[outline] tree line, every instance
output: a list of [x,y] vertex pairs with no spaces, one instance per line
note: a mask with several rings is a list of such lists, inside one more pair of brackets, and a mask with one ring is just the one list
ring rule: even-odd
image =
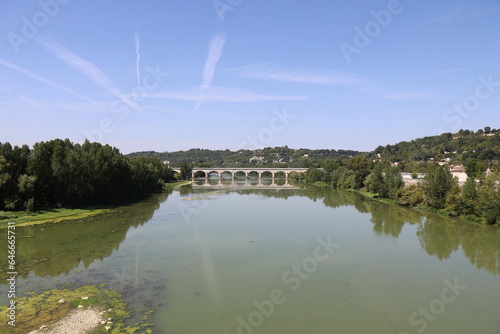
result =
[[393,145],[379,146],[372,152],[370,152],[370,157],[375,158],[380,158],[394,162],[423,161],[449,159],[463,164],[471,160],[490,163],[496,160],[500,160],[500,129],[493,129],[490,127],[484,127],[484,129],[480,129],[475,132],[470,130],[460,130],[456,133],[444,133],[439,135],[420,138],[409,141],[403,141]]
[[467,130],[461,130],[456,133],[446,133],[397,143],[393,145],[379,146],[371,152],[363,152],[352,150],[314,149],[292,149],[287,146],[279,147],[268,147],[261,149],[241,149],[236,151],[224,150],[212,150],[196,148],[184,151],[168,152],[158,152],[150,151],[130,153],[129,157],[144,156],[156,157],[163,161],[169,161],[172,166],[178,167],[181,162],[186,161],[190,162],[196,167],[282,167],[307,168],[319,164],[322,160],[339,158],[346,159],[360,155],[364,155],[370,158],[399,162],[405,172],[411,172],[415,171],[424,172],[431,163],[445,159],[465,165],[471,170],[471,166],[482,173],[488,168],[500,170],[500,130],[489,127],[475,131]]
[[405,206],[421,206],[434,209],[451,216],[465,216],[477,221],[481,221],[491,224],[500,224],[500,182],[498,177],[494,174],[479,173],[475,170],[473,176],[470,175],[464,185],[460,187],[456,178],[454,178],[448,167],[437,164],[429,164],[425,171],[425,176],[420,183],[405,187],[401,174],[402,170],[401,166],[391,166],[389,162],[372,160],[364,156],[358,156],[348,159],[327,159],[316,167],[310,167],[306,173],[291,173],[290,178],[296,181],[309,183],[323,182],[340,189],[350,189],[369,192],[376,197],[392,199],[395,203]]
[[128,158],[121,154],[117,148],[87,141],[82,144],[75,144],[67,140],[56,139],[50,141],[35,143],[32,148],[25,145],[21,147],[13,146],[8,142],[0,143],[0,210],[32,210],[40,208],[67,207],[78,207],[94,205],[112,205],[124,203],[136,200],[149,193],[161,191],[165,183],[174,180],[174,172],[157,158],[144,156],[133,158]]
[[156,157],[164,161],[169,161],[170,165],[178,168],[181,162],[187,161],[193,164],[194,167],[282,167],[307,168],[327,158],[347,158],[361,154],[361,152],[352,150],[316,149],[293,149],[286,146],[281,147],[269,147],[251,150],[247,149],[241,149],[236,151],[224,150],[214,150],[194,148],[186,151],[166,152],[158,152],[150,151],[130,153],[129,157],[144,156]]

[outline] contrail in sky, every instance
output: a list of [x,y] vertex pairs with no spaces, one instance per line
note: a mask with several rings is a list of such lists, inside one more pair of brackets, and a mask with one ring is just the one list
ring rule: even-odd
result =
[[76,69],[113,95],[121,100],[132,108],[135,108],[135,104],[130,98],[114,85],[113,81],[102,71],[94,64],[86,60],[81,58],[59,43],[49,38],[46,37],[37,39],[37,41],[43,48],[68,65]]
[[218,32],[210,41],[209,52],[205,64],[203,74],[203,83],[200,88],[203,90],[210,88],[213,80],[216,65],[221,57],[224,46],[226,39],[225,32]]
[[0,59],[0,64],[10,68],[30,77],[41,82],[58,89],[81,98],[95,104],[99,104],[97,102],[89,98],[70,89],[56,83],[52,81],[39,76],[28,70],[19,66],[2,59]]
[[136,60],[136,70],[137,82],[139,88],[140,86],[140,62],[140,38],[139,34],[140,30],[140,26],[139,29],[135,34],[135,40]]
[[[203,82],[201,86],[200,85],[200,90],[204,91],[210,88],[212,84],[215,72],[215,68],[217,64],[220,59],[226,40],[226,36],[224,32],[219,32],[212,37],[209,43],[209,50],[207,58],[205,64],[203,72]],[[198,102],[195,108],[195,111],[200,107],[202,103]]]

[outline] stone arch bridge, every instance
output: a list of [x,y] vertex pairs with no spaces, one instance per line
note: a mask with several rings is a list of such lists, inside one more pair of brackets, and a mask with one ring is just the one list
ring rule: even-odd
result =
[[[284,173],[286,179],[291,172],[306,172],[308,168],[192,168],[192,178],[195,178],[196,175],[203,174],[205,178],[209,178],[209,175],[212,174],[217,173],[219,179],[223,178],[223,174],[225,175],[230,174],[232,179],[235,179],[237,173],[244,173],[245,178],[249,178],[251,173],[257,173],[259,180],[263,177],[264,173],[270,173],[272,179],[276,178],[276,174],[280,172]],[[180,168],[172,168],[174,172],[180,172]]]

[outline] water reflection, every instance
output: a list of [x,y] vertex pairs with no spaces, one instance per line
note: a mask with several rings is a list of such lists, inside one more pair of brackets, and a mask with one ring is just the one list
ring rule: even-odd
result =
[[[362,213],[370,213],[373,230],[376,234],[390,236],[396,238],[400,236],[405,225],[418,225],[417,236],[423,249],[430,255],[435,256],[441,260],[448,259],[452,253],[457,251],[461,248],[472,265],[479,269],[484,269],[495,275],[500,273],[500,228],[468,222],[461,219],[441,216],[419,210],[382,203],[378,201],[369,199],[355,192],[336,190],[327,187],[305,186],[286,181],[286,187],[273,186],[278,191],[270,191],[265,188],[252,187],[252,183],[246,183],[246,187],[240,187],[231,180],[213,180],[212,186],[222,186],[227,183],[233,186],[234,191],[242,195],[249,194],[258,194],[268,197],[285,199],[296,196],[307,197],[315,202],[321,200],[325,206],[335,208],[346,206],[352,206]],[[194,184],[184,189],[185,193],[202,191],[207,184]]]
[[428,254],[437,256],[440,259],[444,259],[449,258],[452,253],[461,247],[465,255],[476,268],[481,269],[485,269],[496,275],[500,273],[500,230],[499,228],[486,225],[474,224],[456,219],[446,218],[429,215],[424,223],[419,228],[417,235],[422,246]]
[[[17,249],[16,256],[18,276],[25,278],[32,272],[39,277],[56,276],[68,273],[81,264],[86,268],[97,259],[101,261],[112,254],[126,238],[127,231],[132,227],[140,226],[151,219],[154,213],[167,198],[172,191],[152,196],[143,202],[128,206],[117,208],[115,213],[103,216],[99,216],[93,221],[60,223],[51,225],[22,227],[16,230],[17,240]],[[0,258],[7,258],[7,247],[0,247]],[[6,230],[0,230],[0,240],[7,240]],[[0,267],[0,279],[7,277],[6,270]]]
[[[405,225],[417,225],[416,234],[422,247],[427,253],[441,260],[446,259],[461,248],[464,254],[476,268],[486,270],[496,275],[500,272],[500,228],[470,223],[459,219],[444,217],[412,209],[390,205],[366,198],[358,193],[311,186],[306,187],[292,183],[285,179],[214,180],[210,179],[197,181],[190,185],[174,190],[182,195],[196,194],[222,189],[244,195],[258,194],[267,197],[282,199],[299,196],[308,198],[313,201],[320,201],[327,207],[336,208],[347,206],[355,207],[357,211],[371,215],[374,233],[398,238],[402,232]],[[167,198],[169,193],[152,196],[148,201],[120,208],[116,214],[105,217],[100,217],[94,222],[78,222],[20,228],[16,231],[18,240],[17,246],[18,274],[25,279],[31,272],[40,277],[56,276],[67,273],[81,265],[86,268],[93,262],[110,256],[126,238],[127,231],[132,227],[140,226],[151,219],[154,213]],[[7,247],[0,247],[0,258],[7,258]],[[6,269],[0,267],[0,279],[6,279]],[[6,240],[6,230],[0,230],[0,240]]]
[[234,178],[236,179],[222,177],[224,178],[199,178],[195,179],[192,185],[193,188],[223,188],[227,189],[238,188],[261,188],[259,189],[280,187],[298,189],[298,188],[290,183],[288,179],[282,178],[265,178],[267,177],[260,178],[254,177],[250,177],[246,179],[242,178]]

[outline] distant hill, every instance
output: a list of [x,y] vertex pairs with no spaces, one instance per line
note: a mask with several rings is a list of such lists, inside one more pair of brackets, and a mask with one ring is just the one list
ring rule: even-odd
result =
[[166,152],[157,152],[151,151],[130,153],[128,157],[143,156],[157,157],[163,161],[169,161],[171,166],[179,166],[182,161],[187,161],[192,162],[199,167],[217,167],[256,166],[269,167],[273,166],[286,167],[308,167],[322,160],[329,158],[339,158],[346,159],[358,155],[367,153],[351,150],[344,150],[322,149],[313,150],[309,149],[291,149],[286,146],[251,150],[241,150],[235,151],[225,150],[191,149],[186,151]]
[[182,161],[189,161],[200,167],[215,167],[256,166],[269,167],[273,166],[286,167],[309,167],[325,159],[332,158],[346,159],[358,155],[364,155],[374,159],[380,159],[397,162],[439,161],[445,159],[459,163],[464,163],[469,159],[485,162],[500,160],[500,130],[486,127],[477,131],[461,130],[456,134],[446,133],[439,135],[420,138],[409,141],[403,141],[393,145],[380,146],[371,152],[362,152],[351,150],[315,149],[292,149],[287,146],[252,150],[241,150],[235,151],[225,150],[191,149],[186,151],[166,152],[158,152],[150,151],[130,153],[128,157],[143,156],[157,157],[163,161],[169,161],[171,166],[179,166]]
[[431,160],[438,161],[444,159],[454,161],[459,163],[463,163],[469,159],[475,159],[478,161],[487,161],[500,160],[500,130],[486,127],[475,132],[468,130],[460,130],[457,134],[445,133],[440,135],[421,138],[410,141],[405,141],[392,145],[380,146],[368,155],[371,157],[378,158],[395,162],[412,161],[427,161]]

